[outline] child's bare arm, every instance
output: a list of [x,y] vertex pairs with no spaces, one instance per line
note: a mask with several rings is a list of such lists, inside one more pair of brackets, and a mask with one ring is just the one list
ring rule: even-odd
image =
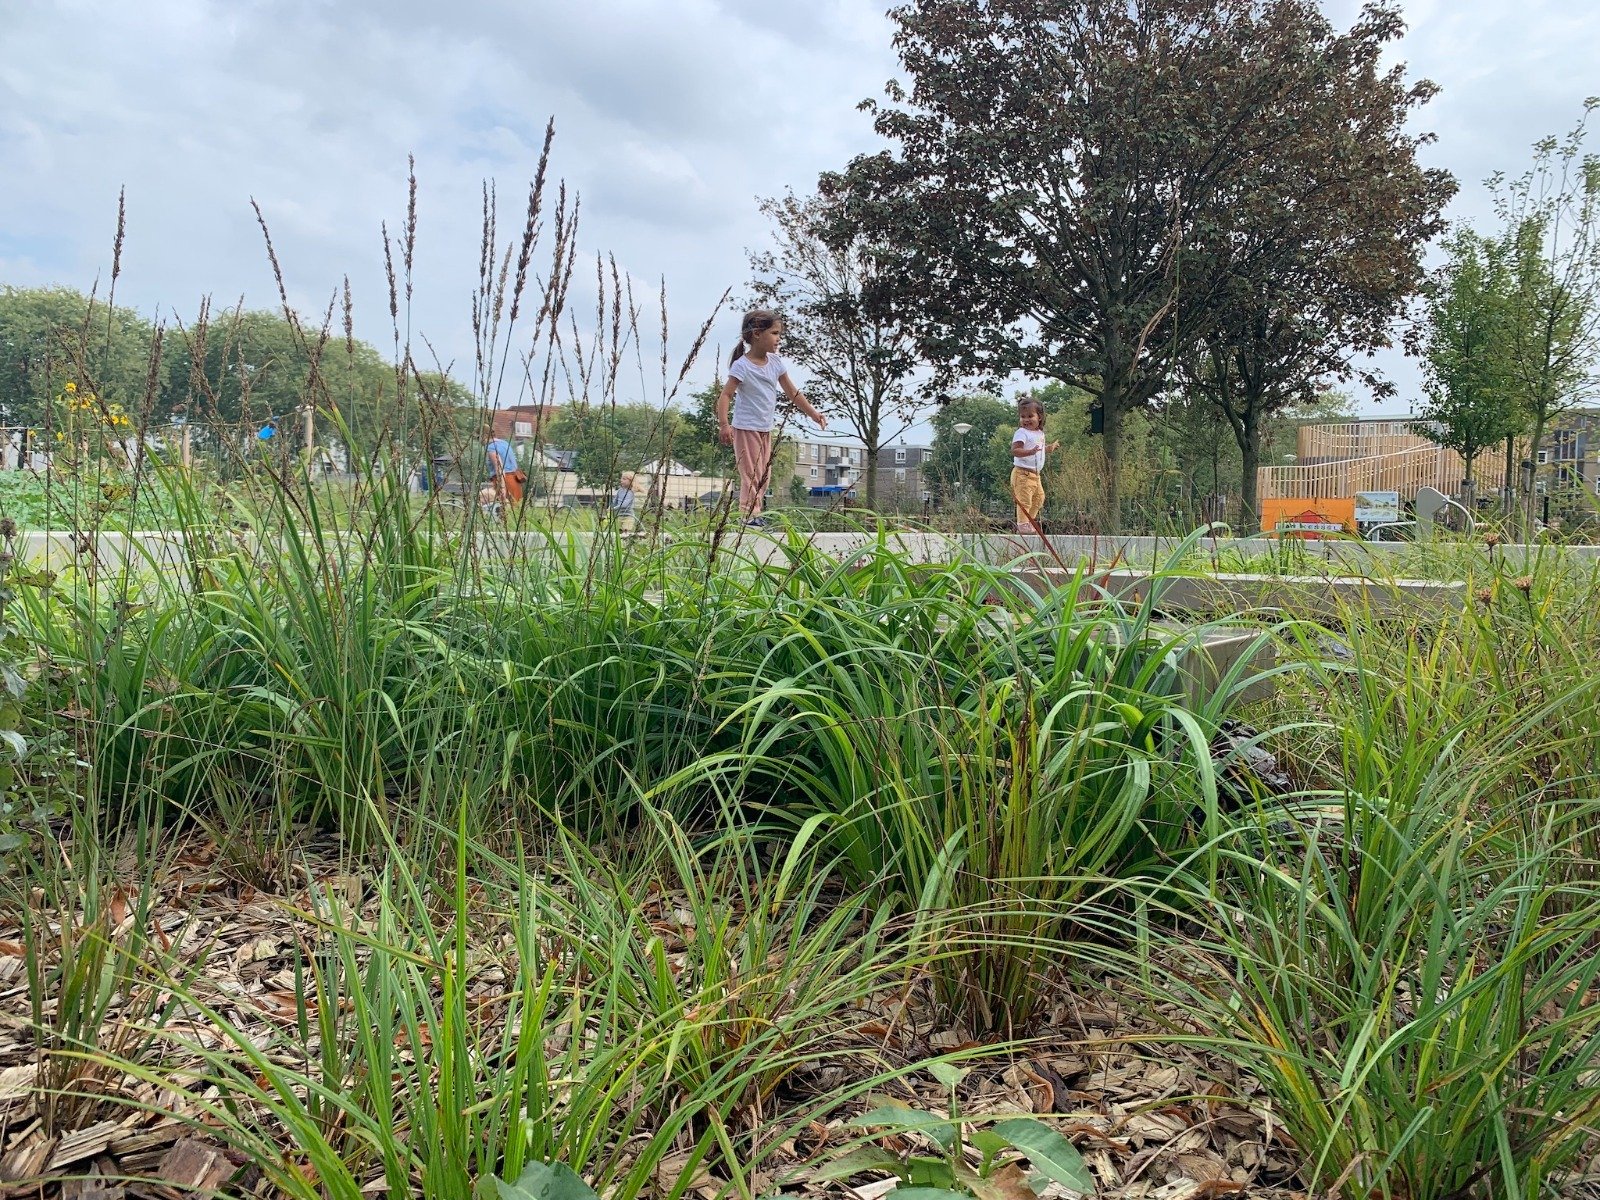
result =
[[795,385],[787,373],[779,377],[779,383],[787,398],[808,417],[818,425],[819,429],[826,429],[827,425],[826,417],[816,409]]
[[715,412],[718,426],[719,440],[724,444],[731,444],[732,436],[729,414],[730,405],[737,386],[737,380],[730,375],[716,401]]

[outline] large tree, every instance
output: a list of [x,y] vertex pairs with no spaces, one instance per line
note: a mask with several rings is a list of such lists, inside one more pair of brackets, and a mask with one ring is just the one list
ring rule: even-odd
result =
[[691,406],[683,413],[680,429],[673,443],[673,456],[699,474],[709,476],[732,477],[736,472],[732,447],[722,445],[719,434],[720,424],[716,415],[716,402],[722,387],[722,380],[718,378],[690,394]]
[[1257,189],[1287,155],[1299,159],[1301,95],[1320,86],[1338,41],[1315,4],[1301,0],[912,0],[893,10],[897,48],[913,86],[890,85],[886,103],[869,102],[877,130],[897,148],[855,160],[842,175],[823,177],[823,192],[850,194],[882,261],[883,304],[916,329],[923,355],[949,373],[999,374],[1017,369],[1091,389],[1104,410],[1107,522],[1120,522],[1120,439],[1127,416],[1167,389],[1175,365],[1208,330],[1226,282],[1253,269],[1252,256],[1278,248],[1235,235],[1254,207],[1282,203],[1282,189]]
[[1446,244],[1446,261],[1434,274],[1427,289],[1425,319],[1421,334],[1426,396],[1415,427],[1423,436],[1462,455],[1465,466],[1464,487],[1471,492],[1476,460],[1483,450],[1501,444],[1523,430],[1525,414],[1512,394],[1507,377],[1512,280],[1504,246],[1461,227]]
[[[993,396],[978,394],[958,397],[944,404],[933,418],[934,437],[931,452],[922,467],[922,479],[943,503],[966,507],[993,507],[1008,495],[1007,479],[1011,463],[1011,437],[1016,427],[1016,409]],[[970,426],[963,434],[954,427],[959,424]]]
[[1391,345],[1391,325],[1424,282],[1423,250],[1444,227],[1440,213],[1456,189],[1449,174],[1420,167],[1416,150],[1428,137],[1407,130],[1408,117],[1436,91],[1432,83],[1407,84],[1402,65],[1380,70],[1384,48],[1404,31],[1399,15],[1387,7],[1368,7],[1347,34],[1336,35],[1330,25],[1308,31],[1302,77],[1280,97],[1276,117],[1294,130],[1241,186],[1227,235],[1236,248],[1232,268],[1220,281],[1202,342],[1184,361],[1187,383],[1217,405],[1234,434],[1241,456],[1240,522],[1254,522],[1263,425],[1276,413],[1308,402],[1333,381],[1359,377],[1377,396],[1392,393],[1392,386],[1362,364],[1368,354]]
[[590,487],[611,487],[623,471],[634,471],[673,452],[684,415],[674,408],[661,409],[648,404],[600,404],[564,408],[548,426],[547,445],[576,451],[575,469],[580,483]]
[[760,207],[772,224],[775,248],[751,254],[753,288],[758,301],[781,312],[785,321],[783,353],[808,370],[807,394],[822,411],[837,418],[863,442],[866,451],[865,500],[870,508],[876,504],[878,454],[881,448],[905,432],[915,420],[919,401],[907,382],[917,364],[915,341],[900,325],[868,309],[863,296],[875,287],[879,268],[842,198],[798,197],[792,193],[762,201]]

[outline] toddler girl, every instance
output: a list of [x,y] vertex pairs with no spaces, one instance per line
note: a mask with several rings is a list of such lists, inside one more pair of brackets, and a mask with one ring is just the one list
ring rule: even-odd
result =
[[1010,486],[1016,509],[1016,530],[1020,533],[1043,533],[1039,521],[1045,502],[1042,474],[1046,452],[1055,452],[1059,447],[1059,441],[1046,445],[1043,429],[1044,413],[1039,401],[1027,397],[1018,402],[1019,427],[1015,432],[1012,443],[1013,467],[1010,478]]

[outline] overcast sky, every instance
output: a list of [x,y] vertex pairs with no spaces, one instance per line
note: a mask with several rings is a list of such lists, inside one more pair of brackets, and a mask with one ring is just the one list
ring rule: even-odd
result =
[[[582,195],[581,245],[613,253],[651,296],[666,277],[675,356],[680,355],[725,288],[747,281],[746,251],[766,240],[755,197],[812,188],[817,175],[879,145],[858,105],[897,73],[883,0],[772,0],[759,6],[714,0],[386,0],[0,0],[0,284],[88,287],[109,274],[118,188],[127,187],[127,233],[117,297],[145,312],[191,317],[204,294],[219,305],[276,306],[278,299],[249,200],[264,209],[295,307],[319,314],[346,273],[355,291],[357,332],[383,349],[391,344],[379,222],[404,223],[407,153],[416,155],[420,209],[413,324],[470,379],[470,298],[477,276],[482,179],[498,181],[502,233],[517,228],[547,118],[557,122],[552,171]],[[1397,56],[1443,88],[1420,121],[1439,136],[1425,160],[1453,171],[1462,187],[1450,215],[1488,226],[1492,218],[1483,179],[1497,169],[1520,172],[1537,137],[1568,131],[1600,84],[1600,5],[1591,0],[1408,0],[1409,33]],[[1406,400],[1416,394],[1417,371],[1396,354],[1382,360]],[[1331,18],[1347,26],[1358,7],[1349,0],[1329,0]],[[724,313],[713,336],[726,347],[737,330],[737,315]],[[690,379],[705,383],[714,372],[709,348]]]

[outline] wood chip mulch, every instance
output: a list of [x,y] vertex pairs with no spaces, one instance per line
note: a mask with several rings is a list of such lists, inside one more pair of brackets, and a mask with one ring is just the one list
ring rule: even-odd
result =
[[[965,1113],[1050,1113],[1049,1122],[1079,1148],[1107,1200],[1192,1200],[1245,1195],[1270,1200],[1310,1200],[1293,1175],[1298,1155],[1250,1080],[1188,1048],[1163,1049],[1159,1057],[1129,1041],[1159,1031],[1106,994],[1091,1001],[1063,992],[1046,1027],[1059,1033],[1056,1042],[1047,1037],[1023,1058],[978,1060],[962,1086]],[[0,917],[0,1197],[33,1196],[76,1200],[275,1195],[258,1170],[214,1135],[182,1086],[163,1087],[160,1079],[179,1079],[187,1063],[162,1061],[150,1081],[132,1077],[95,1081],[105,1099],[81,1103],[77,1127],[47,1135],[37,1084],[40,1062],[31,1022],[27,966],[20,923]],[[195,837],[159,882],[159,901],[150,914],[153,938],[199,966],[207,1000],[264,1046],[278,1038],[296,1011],[294,956],[309,934],[295,910],[308,908],[308,886],[279,900],[229,881],[213,846]],[[927,1006],[900,998],[881,1020],[864,1011],[861,1032],[909,1060],[974,1044],[966,1030],[939,1027]],[[331,847],[302,855],[307,883],[361,905],[363,882],[343,872]],[[860,1133],[839,1118],[784,1147],[789,1165],[813,1161]],[[880,1200],[894,1185],[889,1180],[854,1184],[799,1184],[802,1192],[854,1200]],[[920,1072],[899,1085],[901,1101],[936,1113],[945,1104],[941,1086]],[[795,1082],[817,1095],[844,1082],[844,1069],[817,1064]],[[178,1012],[183,1034],[213,1048],[223,1042],[217,1030]],[[708,1178],[690,1190],[710,1200],[722,1184]],[[783,1161],[757,1182],[779,1185]],[[1071,1194],[1052,1185],[1043,1200],[1063,1200]],[[114,1008],[106,1025],[114,1027],[123,1014]],[[383,1194],[381,1178],[369,1193]]]

